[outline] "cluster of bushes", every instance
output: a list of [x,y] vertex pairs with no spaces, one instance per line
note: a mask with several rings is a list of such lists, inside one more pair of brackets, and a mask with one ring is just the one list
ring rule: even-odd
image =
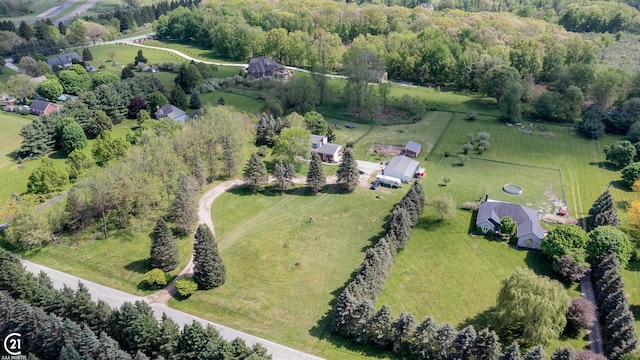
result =
[[611,249],[601,256],[598,266],[594,270],[592,274],[597,303],[602,323],[604,341],[605,343],[605,354],[608,359],[617,360],[622,356],[635,350],[638,344],[637,334],[635,328],[635,320],[633,314],[630,310],[627,298],[624,290],[624,286],[620,272],[620,264],[615,249]]
[[100,359],[147,359],[151,358],[210,359],[272,359],[264,347],[259,344],[249,347],[240,338],[227,343],[210,324],[205,328],[198,321],[186,326],[181,331],[179,326],[164,313],[161,320],[156,320],[152,308],[144,302],[126,303],[118,309],[113,309],[103,301],[93,302],[87,288],[81,283],[76,291],[66,287],[60,290],[54,289],[50,278],[42,272],[36,276],[26,271],[16,256],[0,249],[0,333],[20,332],[29,353],[44,359],[73,359],[77,358]]
[[490,146],[489,137],[490,139],[490,134],[487,132],[480,132],[475,135],[471,133],[467,134],[467,140],[469,141],[462,146],[463,153],[466,155],[470,151],[475,148],[478,153],[481,154],[488,150]]

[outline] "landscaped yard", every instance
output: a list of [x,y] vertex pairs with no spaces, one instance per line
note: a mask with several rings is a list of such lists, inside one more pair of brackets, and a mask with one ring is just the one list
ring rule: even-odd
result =
[[[330,314],[333,301],[363,257],[363,250],[377,240],[384,226],[384,218],[402,195],[402,191],[384,191],[380,200],[375,198],[376,193],[362,187],[353,194],[322,194],[310,196],[305,188],[298,188],[292,194],[279,196],[245,195],[238,191],[224,194],[214,202],[213,215],[218,245],[227,268],[227,283],[220,288],[194,294],[189,300],[170,303],[176,308],[306,351],[331,359],[345,359],[364,358],[360,353],[331,344],[335,339],[329,332]],[[313,221],[308,224],[309,216],[313,216]]]

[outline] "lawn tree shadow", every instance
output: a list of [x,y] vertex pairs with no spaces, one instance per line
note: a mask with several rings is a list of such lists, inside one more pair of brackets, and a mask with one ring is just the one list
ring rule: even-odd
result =
[[151,269],[151,263],[150,258],[144,258],[146,259],[142,259],[130,262],[130,263],[124,266],[125,269],[131,271],[141,274],[145,273]]
[[617,168],[616,165],[611,162],[607,161],[599,161],[597,162],[591,162],[589,163],[590,165],[598,167],[598,168],[610,171],[615,171],[621,170]]
[[415,228],[419,228],[425,230],[435,230],[445,225],[447,220],[443,220],[437,217],[432,216],[428,215],[427,216],[423,215],[421,216],[420,216],[416,225],[415,224]]
[[630,261],[629,262],[626,269],[630,271],[640,271],[640,259],[635,258]]
[[611,181],[609,184],[613,187],[619,190],[626,192],[630,192],[630,191],[629,187],[625,181],[621,180],[614,180],[616,181]]
[[636,319],[640,318],[640,305],[634,304],[633,304],[629,306],[630,310],[633,314],[635,319]]
[[549,277],[560,281],[559,275],[554,271],[550,262],[547,257],[544,253],[540,251],[530,250],[520,250],[523,251],[527,251],[527,254],[525,258],[525,264],[538,275],[548,276]]
[[[491,320],[495,317],[496,307],[491,307],[486,310],[480,313],[473,317],[465,319],[464,321],[459,324],[458,328],[462,329],[467,326],[472,325],[477,331],[481,331],[483,329],[488,328],[494,330],[496,330],[491,328]],[[502,341],[502,336],[500,341],[504,344]]]

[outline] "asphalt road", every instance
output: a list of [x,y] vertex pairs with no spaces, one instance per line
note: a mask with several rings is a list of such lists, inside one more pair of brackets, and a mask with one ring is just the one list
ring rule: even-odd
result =
[[[224,339],[230,341],[236,338],[241,338],[250,346],[258,342],[262,344],[275,359],[280,360],[320,360],[321,358],[248,334],[194,316],[178,310],[172,309],[162,304],[154,303],[150,305],[159,320],[164,312],[168,315],[180,326],[191,323],[195,320],[206,326],[208,324],[216,328]],[[118,307],[127,302],[134,302],[138,300],[145,301],[145,298],[130,294],[92,282],[46,267],[24,260],[22,260],[22,263],[28,271],[35,273],[42,271],[49,275],[55,288],[61,288],[65,285],[72,288],[77,288],[78,282],[82,282],[87,288],[91,294],[94,301],[103,300],[113,307]]]

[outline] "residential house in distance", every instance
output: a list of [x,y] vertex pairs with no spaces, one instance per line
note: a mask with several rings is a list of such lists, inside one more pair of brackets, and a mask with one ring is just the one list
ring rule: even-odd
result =
[[404,155],[409,156],[407,157],[415,158],[420,154],[421,150],[421,144],[418,143],[413,141],[409,141],[405,147],[404,151]]
[[545,231],[540,225],[538,211],[524,206],[510,203],[487,199],[479,205],[476,223],[476,227],[486,234],[490,231],[495,232],[500,232],[500,222],[503,216],[507,216],[513,219],[517,224],[517,245],[522,248],[541,250],[540,244],[546,235]]
[[270,78],[286,80],[293,74],[283,65],[267,57],[263,56],[258,58],[253,58],[249,60],[249,65],[245,70],[249,77],[253,79],[272,79]]
[[323,162],[332,163],[339,163],[342,161],[342,157],[344,150],[342,146],[337,144],[327,143],[316,150],[318,154]]
[[318,149],[323,145],[328,143],[328,138],[325,136],[312,134],[311,137],[312,148],[312,152]]
[[43,100],[35,99],[29,106],[30,112],[35,115],[40,115],[47,114],[53,111],[58,110],[59,106],[55,104]]
[[317,135],[311,134],[311,141],[312,145],[311,152],[319,153],[318,154],[323,162],[334,163],[338,163],[342,161],[342,155],[344,151],[343,147],[340,145],[329,143],[326,136]]
[[62,69],[70,67],[73,63],[73,59],[77,60],[78,62],[82,62],[82,57],[78,53],[74,51],[75,52],[65,53],[51,57],[47,59],[47,64],[53,69]]
[[408,157],[403,155],[399,155],[393,157],[387,164],[383,171],[383,175],[397,178],[406,183],[410,181],[413,176],[415,175],[417,170],[418,170],[419,162]]
[[157,110],[155,114],[156,119],[160,119],[168,117],[181,123],[181,124],[185,124],[186,120],[190,118],[184,111],[170,104],[166,104]]

